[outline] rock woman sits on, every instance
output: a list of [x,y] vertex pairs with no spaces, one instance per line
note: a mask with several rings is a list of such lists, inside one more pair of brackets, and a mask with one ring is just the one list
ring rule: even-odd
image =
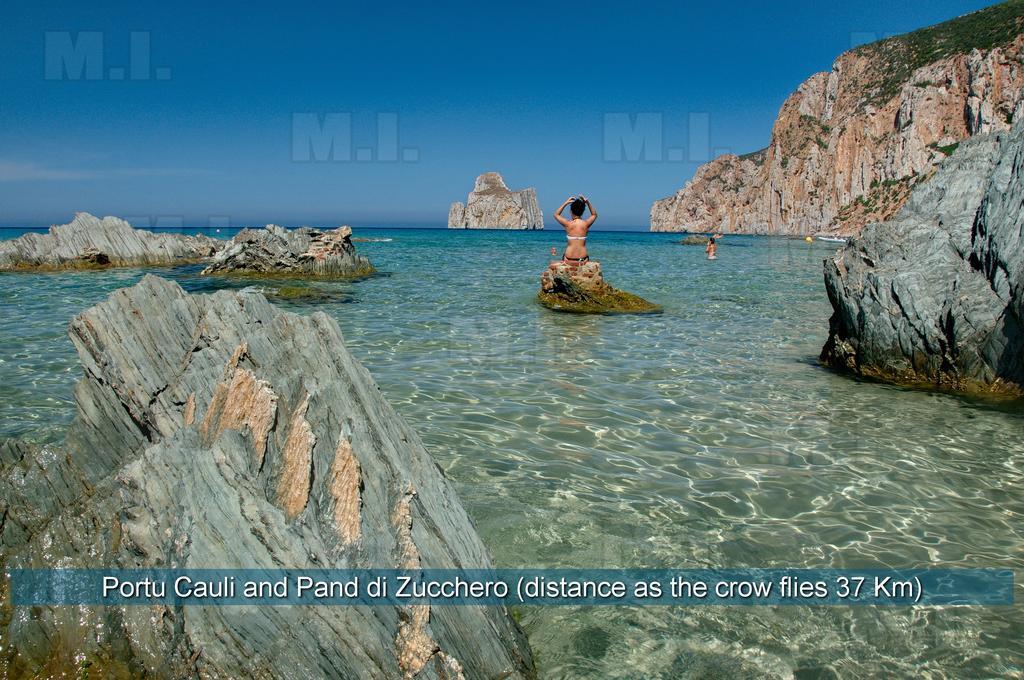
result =
[[[588,199],[582,196],[570,196],[558,209],[554,215],[555,219],[565,228],[568,242],[563,255],[563,261],[569,264],[579,265],[589,260],[586,245],[586,239],[590,228],[597,218],[597,214]],[[571,219],[567,219],[562,216],[562,211],[571,204]],[[584,220],[583,215],[585,209],[589,209],[591,215]]]
[[[599,262],[590,260],[586,247],[586,239],[591,225],[596,221],[597,215],[589,201],[583,196],[573,197],[566,200],[553,215],[566,230],[567,244],[562,259],[552,261],[541,276],[541,289],[538,295],[539,304],[556,311],[603,314],[612,313],[645,313],[661,311],[659,306],[630,293],[615,289],[604,280]],[[562,211],[571,204],[572,219],[562,218]],[[583,219],[585,208],[590,210],[590,218]],[[553,247],[552,256],[558,252]]]

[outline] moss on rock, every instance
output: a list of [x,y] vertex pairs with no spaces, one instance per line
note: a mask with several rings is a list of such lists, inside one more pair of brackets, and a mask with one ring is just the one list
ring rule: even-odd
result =
[[604,281],[599,262],[589,261],[580,265],[572,265],[562,262],[553,263],[541,278],[541,290],[536,298],[540,304],[555,311],[592,314],[639,313],[660,313],[661,307],[638,296],[612,287]]

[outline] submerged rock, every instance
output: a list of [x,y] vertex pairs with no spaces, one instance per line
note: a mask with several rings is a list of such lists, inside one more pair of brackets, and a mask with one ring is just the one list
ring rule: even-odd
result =
[[69,224],[51,226],[47,234],[27,233],[15,239],[0,242],[0,270],[56,270],[179,264],[200,261],[212,255],[223,246],[225,242],[204,236],[190,236],[181,234],[153,232],[134,228],[127,221],[114,217],[99,218],[81,211]]
[[[75,318],[69,329],[85,372],[76,389],[77,416],[62,448],[36,450],[18,442],[0,442],[0,565],[7,569],[31,567],[314,568],[489,568],[490,558],[451,485],[410,426],[388,404],[366,370],[345,348],[337,323],[322,313],[300,316],[279,311],[260,294],[219,292],[208,296],[188,295],[175,283],[149,276]],[[139,606],[12,608],[7,590],[0,590],[0,677],[72,677],[85,668],[95,677],[518,678],[533,675],[532,657],[522,633],[504,608],[488,606],[259,607]]]
[[287,285],[262,291],[271,300],[282,302],[293,302],[306,304],[335,302],[348,300],[349,296],[345,291],[330,290],[314,286],[294,285]]
[[357,254],[351,239],[352,229],[346,226],[328,230],[305,227],[292,230],[275,225],[269,225],[261,230],[245,229],[238,233],[202,272],[207,275],[220,274],[294,277],[299,278],[352,278],[371,274],[376,271],[368,259]]
[[543,229],[543,215],[539,206],[534,187],[511,192],[498,172],[486,172],[477,178],[473,192],[469,194],[466,205],[457,201],[450,206],[448,228]]
[[825,283],[834,311],[821,359],[833,367],[898,383],[927,385],[954,390],[1021,393],[1024,385],[1024,211],[1024,123],[1018,122],[1010,132],[981,136],[965,141],[930,180],[916,188],[902,211],[890,222],[868,225],[861,234],[825,262]]
[[662,308],[633,294],[616,289],[605,282],[599,262],[590,260],[579,265],[571,264],[560,261],[555,262],[541,275],[541,289],[538,295],[538,301],[544,306],[557,311],[581,313],[644,313],[659,312]]
[[706,246],[709,241],[709,237],[702,235],[695,235],[688,235],[679,241],[680,244],[685,245],[695,245]]

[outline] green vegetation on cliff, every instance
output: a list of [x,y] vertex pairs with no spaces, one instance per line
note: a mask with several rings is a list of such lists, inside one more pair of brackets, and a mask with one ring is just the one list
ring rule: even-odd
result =
[[939,24],[857,47],[852,53],[873,58],[872,80],[865,84],[866,102],[883,103],[897,94],[904,83],[908,82],[916,69],[950,56],[969,53],[972,49],[989,50],[1012,42],[1024,30],[1024,0],[1010,0]]

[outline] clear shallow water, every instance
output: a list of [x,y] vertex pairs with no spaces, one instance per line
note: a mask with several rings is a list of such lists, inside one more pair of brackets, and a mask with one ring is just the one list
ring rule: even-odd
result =
[[[549,312],[533,303],[538,277],[561,238],[557,233],[359,229],[356,236],[392,237],[393,241],[357,244],[386,275],[355,283],[319,284],[338,298],[315,305],[339,319],[349,345],[452,478],[499,566],[582,567],[1020,567],[1024,561],[1024,412],[1021,408],[850,380],[816,365],[830,311],[821,280],[821,261],[835,246],[756,237],[726,237],[715,262],[705,261],[701,248],[676,245],[677,235],[596,232],[589,245],[612,283],[664,305],[661,316],[573,316]],[[940,677],[1013,677],[1024,673],[1024,617],[1018,607],[902,609],[774,607],[528,608],[522,618],[544,678],[810,677],[909,675]],[[0,274],[0,435],[58,441],[72,414],[71,389],[80,371],[64,327],[73,315],[144,274],[141,270],[58,275]],[[193,291],[209,291],[225,282],[197,278],[197,266],[159,270]]]

